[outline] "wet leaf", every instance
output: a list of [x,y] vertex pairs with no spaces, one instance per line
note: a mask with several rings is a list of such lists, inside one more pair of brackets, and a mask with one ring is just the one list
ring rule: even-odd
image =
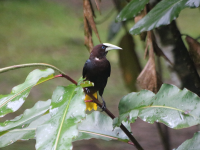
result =
[[94,21],[93,15],[94,17],[94,15],[90,1],[91,0],[84,0],[83,2],[83,6],[84,16],[87,20],[89,25],[95,33],[97,37],[98,38],[100,43],[101,43],[101,41],[97,30],[96,25]]
[[196,40],[189,36],[186,36],[186,40],[189,46],[189,52],[191,57],[195,63],[196,65],[200,65],[200,43]]
[[45,70],[41,70],[37,69],[31,72],[27,77],[24,83],[21,84],[13,88],[10,94],[6,95],[0,95],[0,117],[2,117],[7,114],[13,112],[14,112],[20,108],[24,102],[26,98],[27,98],[32,87],[46,81],[51,79],[54,78],[53,73],[54,75],[54,70],[49,68]]
[[25,140],[34,139],[35,137],[35,131],[37,127],[37,126],[42,124],[48,120],[50,119],[50,115],[48,114],[46,114],[31,122],[29,126],[25,128],[21,126],[22,127],[17,129],[11,130],[0,136],[0,147],[4,147],[9,145],[19,140]]
[[127,4],[118,15],[116,18],[117,23],[118,22],[121,21],[125,21],[134,17],[143,10],[145,6],[149,1],[150,0],[133,0]]
[[[93,138],[100,139],[108,141],[113,140],[117,140],[122,141],[127,143],[129,140],[129,139],[123,131],[118,127],[114,129],[113,128],[113,124],[112,126],[113,121],[110,117],[104,114],[97,111],[96,111],[91,114],[87,115],[85,120],[83,120],[83,122],[78,125],[79,134],[78,137],[73,141],[83,140],[83,139],[87,140]],[[130,131],[130,124],[125,123],[126,128]]]
[[51,100],[47,100],[49,101],[40,101],[35,104],[33,108],[25,110],[23,114],[14,118],[13,120],[8,120],[2,123],[0,123],[0,132],[7,130],[8,130],[21,126],[26,127],[28,125],[34,120],[38,118],[44,114],[49,108],[50,106]]
[[138,59],[137,55],[135,51],[135,45],[133,37],[128,33],[126,33],[122,38],[120,42],[119,46],[122,47],[123,51],[118,51],[120,63],[121,68],[124,80],[126,85],[129,89],[131,91],[136,91],[137,89],[135,85],[137,77],[141,71],[141,68],[140,63]]
[[164,124],[171,128],[178,129],[190,127],[196,125],[200,123],[200,99],[197,95],[186,89],[181,90],[175,86],[167,84],[163,84],[157,94],[152,93],[151,91],[143,90],[139,92],[133,92],[125,96],[120,100],[119,107],[119,117],[115,121],[115,125],[119,125],[124,120],[126,121],[129,116],[129,122],[134,122],[137,117],[141,118],[142,120],[152,124],[155,122],[159,122]]
[[188,0],[186,4],[186,6],[191,7],[199,7],[200,5],[200,0]]
[[78,128],[77,130],[78,123],[82,121],[85,117],[85,110],[86,106],[84,102],[85,95],[84,95],[82,87],[77,87],[73,84],[66,87],[60,87],[62,86],[57,87],[53,94],[52,99],[51,107],[50,111],[51,119],[44,124],[38,127],[36,131],[36,149],[39,150],[47,149],[56,150],[64,149],[67,150],[72,149],[72,139],[78,136]]
[[183,143],[176,149],[173,150],[199,150],[200,148],[200,132],[196,132],[198,133],[195,133],[193,138],[188,140],[187,140]]
[[130,30],[129,32],[132,34],[139,34],[142,32],[151,30],[162,25],[165,25],[170,24],[171,21],[177,18],[179,14],[182,9],[183,9],[187,7],[185,5],[188,0],[162,0],[142,19],[135,24]]

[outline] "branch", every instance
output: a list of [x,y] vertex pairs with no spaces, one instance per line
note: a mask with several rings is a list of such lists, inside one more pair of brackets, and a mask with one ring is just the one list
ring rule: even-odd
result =
[[[137,149],[139,150],[143,150],[143,149],[137,141],[133,136],[122,123],[121,123],[120,127],[129,138],[134,144]],[[87,93],[87,95],[88,95],[93,99],[93,103],[94,102],[100,107],[102,107],[102,105],[99,101],[99,100],[95,98],[92,94],[88,93],[87,92],[85,88],[83,88],[85,93]],[[67,75],[65,74],[61,74],[63,75],[58,75],[58,77],[63,77],[75,84],[77,85],[77,82]],[[107,108],[103,111],[105,111],[107,115],[111,117],[113,120],[115,117]]]

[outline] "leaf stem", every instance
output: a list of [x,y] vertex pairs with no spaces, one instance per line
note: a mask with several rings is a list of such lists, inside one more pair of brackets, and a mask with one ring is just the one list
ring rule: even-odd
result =
[[30,64],[25,64],[15,65],[3,68],[0,69],[0,73],[7,72],[8,71],[17,69],[22,68],[31,67],[35,67],[39,66],[48,67],[53,69],[57,71],[62,74],[66,74],[65,73],[56,67],[52,65],[44,63],[28,63]]

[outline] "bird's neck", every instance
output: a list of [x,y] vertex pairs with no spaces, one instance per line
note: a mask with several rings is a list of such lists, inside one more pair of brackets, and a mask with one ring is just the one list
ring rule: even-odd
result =
[[90,59],[101,60],[102,59],[106,59],[106,54],[108,53],[103,54],[99,54],[91,52],[90,55]]

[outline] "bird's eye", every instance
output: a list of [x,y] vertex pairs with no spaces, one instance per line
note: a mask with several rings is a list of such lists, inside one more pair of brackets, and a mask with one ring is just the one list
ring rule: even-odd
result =
[[103,49],[107,48],[103,45],[102,48]]

